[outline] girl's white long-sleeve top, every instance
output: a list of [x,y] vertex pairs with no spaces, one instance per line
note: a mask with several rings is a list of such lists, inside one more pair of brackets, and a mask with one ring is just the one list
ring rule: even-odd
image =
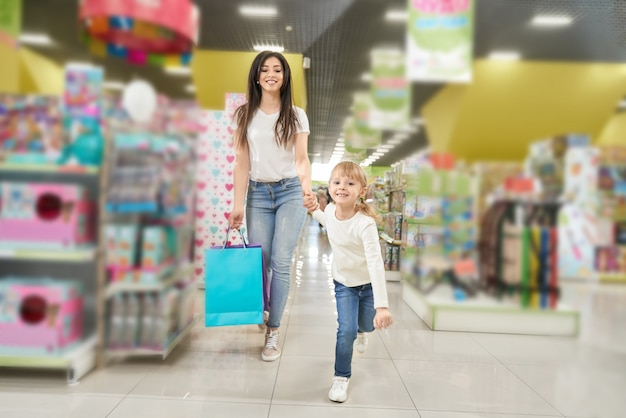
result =
[[334,280],[348,287],[354,287],[369,283],[372,284],[375,308],[383,307],[389,308],[384,266],[379,239],[378,229],[373,218],[358,212],[351,219],[341,221],[336,218],[336,205],[331,203],[326,206],[325,211],[318,209],[311,214],[319,222],[326,227],[327,235],[333,251],[332,272]]

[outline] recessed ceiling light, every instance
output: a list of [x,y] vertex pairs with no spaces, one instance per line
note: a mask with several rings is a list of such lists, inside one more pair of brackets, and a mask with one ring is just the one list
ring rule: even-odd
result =
[[122,82],[118,81],[106,81],[102,84],[105,89],[114,90],[123,90],[126,86],[126,84]]
[[518,60],[520,59],[520,54],[519,52],[511,51],[496,51],[489,54],[489,59],[496,60],[505,60],[509,61]]
[[381,148],[386,149],[391,149],[395,148],[395,144],[388,143],[388,144],[381,145]]
[[284,47],[276,45],[262,44],[257,44],[253,46],[253,49],[258,52],[265,51],[270,51],[282,53],[284,51]]
[[267,6],[243,5],[239,7],[239,11],[243,16],[260,17],[270,17],[277,16],[278,12],[277,7]]
[[93,64],[89,62],[74,61],[70,61],[66,63],[65,62],[65,67],[82,68],[95,68],[97,67]]
[[408,14],[406,9],[391,9],[386,12],[385,16],[385,20],[389,22],[396,22],[401,23],[406,22],[408,18]]
[[185,87],[185,91],[191,93],[195,93],[196,89],[194,85],[192,84],[190,84]]
[[172,66],[170,67],[165,67],[165,70],[168,74],[173,75],[190,75],[192,70],[188,67],[176,66]]
[[545,15],[541,16],[536,16],[532,19],[531,24],[538,26],[562,26],[571,25],[573,18],[566,16],[548,16]]
[[19,35],[19,42],[22,44],[41,46],[49,46],[53,44],[52,39],[46,34],[27,33],[23,33]]
[[372,74],[370,73],[363,73],[361,76],[360,80],[363,82],[371,82],[372,80]]

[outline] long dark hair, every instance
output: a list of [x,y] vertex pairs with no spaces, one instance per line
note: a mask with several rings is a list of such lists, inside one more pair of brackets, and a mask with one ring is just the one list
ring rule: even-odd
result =
[[247,129],[255,113],[259,108],[261,100],[262,92],[261,86],[257,83],[261,73],[261,68],[267,59],[273,57],[277,58],[280,62],[283,68],[283,83],[280,90],[281,105],[278,119],[274,128],[276,144],[286,148],[290,142],[292,134],[296,132],[299,121],[297,114],[293,106],[292,81],[290,68],[288,63],[284,56],[278,52],[268,51],[263,51],[256,56],[251,65],[248,77],[247,88],[247,103],[239,107],[236,111],[234,116],[241,135],[235,137],[235,146],[238,147],[247,142]]

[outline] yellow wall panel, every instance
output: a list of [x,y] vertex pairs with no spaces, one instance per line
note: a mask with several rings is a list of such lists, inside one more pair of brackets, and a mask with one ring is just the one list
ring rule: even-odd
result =
[[0,57],[2,57],[2,62],[0,65],[0,93],[12,94],[19,93],[19,74],[20,70],[18,50],[15,49],[3,43],[0,43]]
[[[225,105],[224,100],[226,93],[246,93],[248,73],[252,62],[258,52],[243,52],[195,50],[191,65],[197,100],[202,108],[216,110],[224,109]],[[294,100],[296,105],[306,110],[306,86],[302,64],[303,58],[301,54],[283,54],[288,61],[292,74]]]
[[[434,143],[446,144],[447,148],[438,150],[451,152],[461,158],[469,161],[482,160],[521,160],[526,156],[529,143],[563,133],[585,133],[597,138],[614,112],[616,105],[626,93],[626,64],[596,63],[508,62],[482,60],[474,63],[474,81],[466,86],[446,87],[430,101],[436,103],[440,95],[451,97],[450,89],[464,89],[464,95],[457,94],[454,100],[446,106],[438,106],[438,112],[444,113],[432,118],[425,115],[428,132],[445,132],[449,134],[449,138],[435,138]],[[441,127],[442,122],[452,126],[452,132],[449,126]],[[429,110],[430,102],[422,109]]]
[[449,148],[449,143],[453,135],[455,126],[459,113],[461,110],[466,87],[459,85],[448,85],[421,109],[421,114],[427,122],[425,126],[429,140],[429,145],[432,152],[446,152]]
[[21,63],[20,92],[26,94],[59,95],[63,94],[64,84],[64,70],[58,65],[46,58],[26,48],[21,48],[19,54]]
[[626,145],[626,112],[621,112],[613,115],[594,144],[601,145]]

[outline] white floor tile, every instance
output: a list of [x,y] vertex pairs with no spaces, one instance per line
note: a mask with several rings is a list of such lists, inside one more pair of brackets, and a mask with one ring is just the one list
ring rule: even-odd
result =
[[380,334],[393,359],[440,361],[463,362],[492,363],[497,361],[491,354],[467,334],[456,332],[433,332],[429,330],[410,330],[389,328]]
[[315,406],[301,406],[279,405],[273,405],[270,410],[269,418],[291,418],[295,417],[302,418],[318,418],[322,417],[327,418],[420,418],[420,414],[414,410],[386,409],[378,409],[366,407],[352,407],[342,403],[342,405],[321,407]]
[[[303,405],[337,405],[328,399],[328,392],[330,388],[333,372],[334,356],[329,358],[313,357],[286,357],[282,358],[275,391],[273,397],[273,404]],[[353,359],[353,372],[348,391],[348,399],[344,404],[352,406],[374,408],[414,409],[413,404],[391,360],[365,359]]]
[[127,398],[106,418],[170,418],[174,417],[187,418],[212,417],[227,418],[264,418],[268,416],[269,404],[256,404],[200,401],[194,400],[178,400],[158,398],[145,398],[141,399],[135,398]]
[[590,416],[606,418],[623,418],[626,414],[626,398],[623,393],[626,386],[626,373],[622,370],[593,369],[588,367],[575,365],[565,366],[518,366],[514,365],[509,367],[514,373],[527,383],[562,414],[572,416]]
[[55,395],[44,393],[5,393],[0,390],[0,417],[9,418],[104,418],[122,401],[123,397],[108,396],[60,395]]
[[556,410],[510,371],[500,364],[439,362],[396,360],[395,363],[406,386],[418,410],[422,409],[433,410],[519,414],[558,415]]

